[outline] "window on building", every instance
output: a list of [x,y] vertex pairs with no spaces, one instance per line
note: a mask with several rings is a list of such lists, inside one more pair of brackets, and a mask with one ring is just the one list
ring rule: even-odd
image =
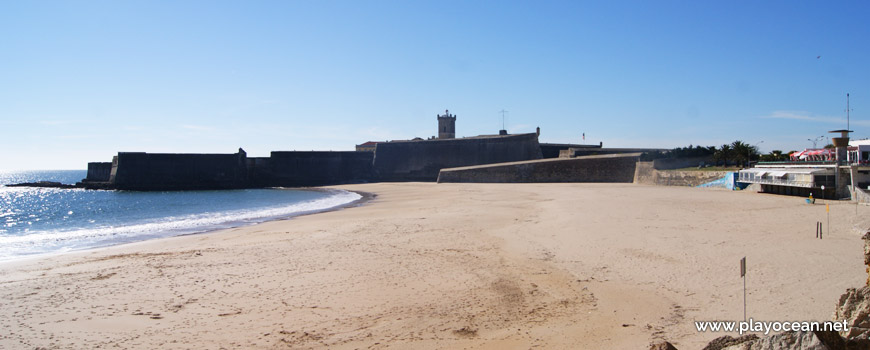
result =
[[819,187],[824,186],[832,188],[835,186],[835,176],[833,175],[815,175],[814,178],[814,187]]

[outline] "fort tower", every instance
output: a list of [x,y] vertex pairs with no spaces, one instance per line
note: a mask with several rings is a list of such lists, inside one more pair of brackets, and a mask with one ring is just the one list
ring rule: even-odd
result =
[[443,115],[437,115],[438,123],[438,139],[451,139],[455,138],[455,125],[456,115],[451,115],[447,109]]

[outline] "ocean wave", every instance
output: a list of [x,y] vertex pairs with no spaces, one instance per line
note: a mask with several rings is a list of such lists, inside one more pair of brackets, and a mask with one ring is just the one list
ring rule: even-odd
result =
[[290,217],[327,210],[354,202],[363,197],[355,192],[339,190],[329,190],[329,196],[322,198],[300,202],[284,206],[252,210],[235,210],[180,216],[163,217],[157,221],[120,226],[113,226],[71,230],[60,230],[30,233],[25,235],[0,235],[0,261],[27,255],[85,249],[157,238],[204,232],[219,229],[247,225],[270,220]]

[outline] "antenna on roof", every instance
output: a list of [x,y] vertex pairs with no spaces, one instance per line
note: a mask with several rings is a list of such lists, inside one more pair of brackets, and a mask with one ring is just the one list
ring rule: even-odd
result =
[[505,127],[505,114],[509,112],[503,109],[502,110],[498,112],[502,114],[502,130],[506,130]]
[[500,111],[499,111],[502,115],[502,128],[503,129],[499,130],[499,135],[508,135],[507,131],[505,127],[505,115],[509,112],[503,109]]

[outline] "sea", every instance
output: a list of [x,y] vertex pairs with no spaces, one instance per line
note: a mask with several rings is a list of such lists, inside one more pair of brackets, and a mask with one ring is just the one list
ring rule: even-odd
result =
[[60,170],[56,171],[32,171],[0,172],[0,261],[14,260],[26,257],[88,249],[151,239],[206,232],[214,230],[247,225],[332,209],[352,203],[363,198],[360,194],[341,190],[289,189],[284,188],[228,190],[147,192],[20,187],[7,187],[6,184],[42,181],[54,181],[72,185],[86,177],[86,170]]

